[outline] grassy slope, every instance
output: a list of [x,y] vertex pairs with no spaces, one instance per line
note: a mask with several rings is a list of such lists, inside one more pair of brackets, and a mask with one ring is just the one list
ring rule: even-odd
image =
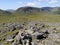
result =
[[[31,21],[36,21],[49,22],[60,22],[60,15],[56,15],[46,14],[39,14],[35,15],[37,14],[33,15],[24,15],[18,14],[14,14],[12,15],[6,15],[0,16],[0,24],[3,23],[4,23],[17,22],[18,22]],[[12,32],[8,32],[5,34],[0,36],[4,36],[2,37],[5,38],[5,35],[10,34],[11,36],[14,32],[18,32],[16,31]],[[5,44],[3,40],[2,43],[4,43]],[[1,42],[1,41],[0,40],[0,42]]]
[[4,23],[9,22],[18,22],[31,21],[37,21],[50,22],[60,22],[60,15],[56,15],[44,14],[45,15],[39,14],[41,15],[10,15],[0,16],[0,23],[2,23],[6,22]]

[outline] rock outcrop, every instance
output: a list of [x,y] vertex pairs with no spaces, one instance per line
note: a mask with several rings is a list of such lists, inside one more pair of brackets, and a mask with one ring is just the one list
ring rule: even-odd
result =
[[[11,23],[5,24],[1,26],[0,27],[0,36],[1,34],[0,38],[0,42],[4,41],[3,42],[2,44],[5,43],[5,44],[18,45],[59,45],[60,43],[60,35],[59,28],[60,30],[59,26],[60,28],[60,24],[55,24],[47,23],[43,22],[45,23],[39,22],[41,23],[33,22],[27,22],[29,23],[23,22],[25,23]],[[3,34],[3,35],[2,36],[2,34]]]

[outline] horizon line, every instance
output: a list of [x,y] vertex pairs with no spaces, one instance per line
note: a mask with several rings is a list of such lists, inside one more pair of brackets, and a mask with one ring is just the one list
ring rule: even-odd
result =
[[[22,6],[18,8],[27,7],[31,7],[40,8],[49,7],[53,8],[58,7],[60,7],[60,6],[53,6],[55,7],[47,6],[40,7],[34,6]],[[0,8],[0,10],[15,10],[19,8],[13,9],[15,8],[12,8],[8,9],[10,8],[6,9]]]

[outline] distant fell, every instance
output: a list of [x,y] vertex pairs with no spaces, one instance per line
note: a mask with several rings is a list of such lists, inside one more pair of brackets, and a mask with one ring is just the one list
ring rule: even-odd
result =
[[[6,14],[11,14],[15,13],[13,14],[20,14],[18,15],[22,14],[26,14],[28,15],[31,14],[29,15],[33,14],[31,15],[39,14],[55,14],[53,15],[58,14],[60,14],[60,7],[40,7],[42,8],[35,7],[31,7],[27,6],[25,7],[21,7],[15,10],[10,10],[12,9],[8,10],[1,10],[0,8],[0,13],[1,15]],[[12,12],[13,12],[13,13],[12,13]]]

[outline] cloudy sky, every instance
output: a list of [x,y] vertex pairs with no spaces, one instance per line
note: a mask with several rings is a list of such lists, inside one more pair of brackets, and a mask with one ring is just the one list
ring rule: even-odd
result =
[[0,9],[5,9],[3,10],[10,9],[16,9],[20,7],[27,6],[40,7],[60,7],[60,0],[0,0]]

